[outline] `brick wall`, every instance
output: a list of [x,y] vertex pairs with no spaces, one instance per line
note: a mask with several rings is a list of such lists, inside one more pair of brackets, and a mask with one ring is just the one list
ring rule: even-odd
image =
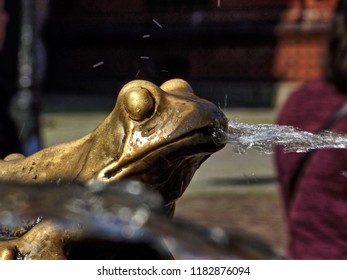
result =
[[324,59],[325,46],[327,41],[331,17],[337,1],[335,0],[309,0],[303,1],[295,0],[291,0],[287,9],[283,14],[281,21],[276,29],[277,38],[276,54],[274,60],[274,64],[273,73],[276,78],[280,80],[291,81],[297,81],[314,78],[321,75],[322,66]]

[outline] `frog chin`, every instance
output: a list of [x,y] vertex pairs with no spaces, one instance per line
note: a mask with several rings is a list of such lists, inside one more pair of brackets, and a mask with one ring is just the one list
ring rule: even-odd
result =
[[107,184],[124,179],[132,179],[140,181],[148,187],[159,191],[162,195],[166,205],[174,202],[177,198],[181,196],[191,180],[195,172],[200,166],[211,154],[223,148],[225,144],[220,144],[216,143],[215,138],[206,134],[202,131],[198,131],[188,134],[156,149],[150,151],[142,157],[138,158],[134,157],[132,161],[122,164],[118,162],[110,164],[99,173],[97,180]]

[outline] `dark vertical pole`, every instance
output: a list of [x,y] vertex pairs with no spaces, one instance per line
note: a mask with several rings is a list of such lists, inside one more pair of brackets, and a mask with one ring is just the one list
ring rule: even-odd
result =
[[35,0],[21,0],[21,22],[18,57],[18,91],[13,103],[13,114],[18,126],[19,138],[22,144],[24,154],[28,155],[37,151],[41,146],[41,142],[39,132],[39,85],[37,74],[37,69],[35,60],[36,56],[36,47],[37,33],[35,21]]
[[[21,146],[18,137],[16,124],[10,114],[10,106],[12,98],[17,91],[17,79],[18,75],[17,68],[17,57],[19,41],[20,19],[20,1],[5,0],[7,1],[0,0],[0,4],[5,4],[4,11],[2,6],[0,12],[2,19],[1,26],[3,34],[0,34],[4,39],[4,43],[0,48],[0,159],[11,153],[17,153],[22,152]],[[3,20],[5,15],[6,21]]]

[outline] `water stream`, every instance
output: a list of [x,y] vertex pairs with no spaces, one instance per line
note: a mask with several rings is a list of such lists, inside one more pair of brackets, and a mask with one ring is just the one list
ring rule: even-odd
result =
[[328,131],[319,132],[318,134],[303,131],[291,126],[285,126],[273,124],[248,124],[230,120],[228,124],[227,132],[223,132],[222,141],[234,146],[235,152],[240,153],[244,153],[247,149],[254,148],[263,153],[273,153],[273,146],[280,145],[284,146],[286,152],[307,152],[314,149],[331,148],[347,148],[347,136],[338,134]]

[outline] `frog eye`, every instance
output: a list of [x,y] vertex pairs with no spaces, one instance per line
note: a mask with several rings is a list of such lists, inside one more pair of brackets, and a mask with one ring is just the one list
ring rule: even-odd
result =
[[191,87],[185,80],[179,79],[174,79],[167,81],[159,87],[166,92],[172,93],[183,96],[192,95],[194,95],[193,89]]
[[125,94],[124,98],[124,102],[125,108],[130,118],[137,121],[141,121],[145,119],[150,117],[153,113],[155,108],[155,103],[153,98],[149,91],[143,88],[138,87],[134,87],[129,89]]

